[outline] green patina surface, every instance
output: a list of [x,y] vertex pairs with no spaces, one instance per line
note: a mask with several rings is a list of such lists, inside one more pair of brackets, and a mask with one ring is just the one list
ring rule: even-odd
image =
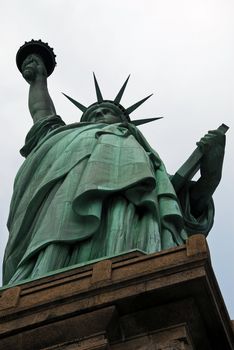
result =
[[176,193],[162,161],[157,153],[152,149],[138,129],[131,121],[128,114],[144,100],[125,110],[119,103],[127,82],[127,80],[114,101],[104,101],[96,80],[95,84],[98,102],[87,108],[73,100],[76,105],[84,111],[82,122],[66,125],[57,114],[47,89],[47,78],[46,67],[37,51],[37,55],[27,55],[22,64],[22,74],[30,85],[29,96],[29,108],[35,124],[27,135],[25,145],[20,152],[26,159],[16,176],[8,223],[9,237],[4,260],[4,284],[13,284],[26,279],[34,279],[62,268],[84,263],[138,249],[146,253],[151,253],[183,244],[188,236],[198,232],[207,235],[213,224],[214,209],[211,197],[220,180],[224,153],[225,136],[218,131],[211,131],[201,139],[198,145],[204,154],[200,163],[201,177],[196,183],[185,182],[181,191]]

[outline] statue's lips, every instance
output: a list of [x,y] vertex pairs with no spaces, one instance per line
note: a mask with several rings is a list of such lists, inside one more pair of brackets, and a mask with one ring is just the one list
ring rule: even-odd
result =
[[109,118],[97,118],[96,117],[95,122],[108,122]]
[[96,123],[114,123],[122,121],[120,120],[119,120],[115,118],[114,119],[112,115],[106,115],[106,116],[94,118],[96,119],[92,120]]

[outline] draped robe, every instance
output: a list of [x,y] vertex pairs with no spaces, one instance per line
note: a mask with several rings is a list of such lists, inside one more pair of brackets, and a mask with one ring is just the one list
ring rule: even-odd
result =
[[130,123],[107,124],[103,123],[75,123],[66,126],[59,116],[52,116],[35,123],[27,135],[25,145],[21,150],[21,154],[26,157],[16,177],[8,222],[9,238],[5,253],[3,270],[4,274],[4,284],[13,283],[30,278],[36,278],[54,270],[138,249],[148,254],[183,244],[189,235],[197,232],[207,234],[212,227],[214,211],[212,200],[200,217],[194,218],[190,211],[189,192],[190,184],[186,185],[178,198],[163,163],[157,153],[151,148],[138,129]]

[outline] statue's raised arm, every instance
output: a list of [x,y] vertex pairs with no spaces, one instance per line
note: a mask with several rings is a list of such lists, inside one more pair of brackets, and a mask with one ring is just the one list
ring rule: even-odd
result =
[[52,100],[49,94],[47,86],[47,78],[52,72],[56,64],[55,60],[55,56],[52,49],[46,44],[40,41],[35,41],[34,40],[25,43],[19,50],[17,54],[17,63],[18,67],[24,78],[30,85],[28,103],[30,112],[33,119],[34,123],[39,120],[43,119],[56,114],[55,108]]

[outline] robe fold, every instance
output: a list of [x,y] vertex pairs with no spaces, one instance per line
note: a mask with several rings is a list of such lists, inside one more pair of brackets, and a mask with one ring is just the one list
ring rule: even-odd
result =
[[76,123],[66,126],[59,116],[53,116],[37,122],[28,133],[25,144],[20,153],[27,158],[16,176],[8,221],[9,237],[4,259],[4,284],[12,283],[29,278],[35,278],[52,271],[65,267],[137,249],[150,253],[183,244],[189,235],[196,232],[207,234],[212,227],[214,210],[212,201],[199,218],[194,218],[191,213],[189,199],[189,183],[183,190],[179,199],[175,192],[163,163],[157,153],[151,148],[138,129],[130,123],[107,124],[103,123]]

